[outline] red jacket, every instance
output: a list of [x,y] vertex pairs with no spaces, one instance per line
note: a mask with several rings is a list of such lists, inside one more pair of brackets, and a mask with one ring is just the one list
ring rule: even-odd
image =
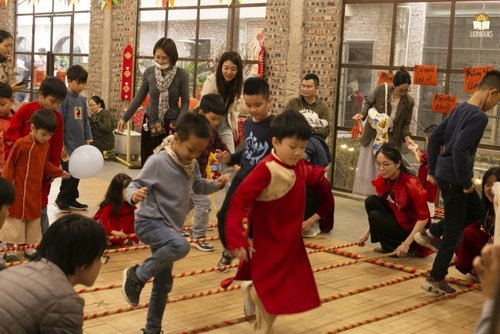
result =
[[15,191],[15,200],[9,211],[9,216],[23,220],[31,220],[40,218],[41,214],[42,179],[45,175],[53,178],[61,176],[63,172],[62,169],[48,161],[49,143],[42,144],[34,140],[31,134],[16,141],[8,157],[4,170],[3,175],[8,181],[13,183]]
[[[103,207],[98,209],[93,218],[104,227],[109,236],[113,230],[122,231],[126,234],[131,234],[135,233],[134,224],[135,220],[134,217],[134,211],[138,208],[134,205],[130,205],[130,204],[124,201],[117,216],[112,216],[112,205],[108,204]],[[117,244],[123,245],[124,240],[116,239],[118,240],[111,240],[112,243]],[[129,239],[133,241],[133,242],[138,243],[138,239],[134,237]]]
[[[21,105],[12,118],[9,128],[4,133],[4,149],[5,159],[7,159],[11,148],[18,139],[30,134],[31,117],[35,111],[43,108],[38,100]],[[57,119],[57,127],[49,142],[50,147],[48,159],[54,166],[59,166],[63,144],[63,122],[61,114],[55,110],[53,111]],[[42,207],[48,206],[48,197],[50,190],[50,185],[52,180],[48,175],[44,175],[42,185],[42,191],[41,195],[42,201]]]
[[5,163],[6,158],[5,157],[4,153],[3,138],[3,133],[9,126],[14,112],[12,109],[10,114],[6,116],[0,116],[0,174],[2,173]]

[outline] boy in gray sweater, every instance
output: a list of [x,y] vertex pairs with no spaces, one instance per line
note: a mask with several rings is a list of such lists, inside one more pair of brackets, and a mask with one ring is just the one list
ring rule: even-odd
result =
[[202,114],[185,113],[179,119],[176,126],[176,132],[171,146],[149,157],[137,178],[132,181],[126,190],[127,201],[132,204],[142,201],[141,205],[135,213],[135,229],[137,237],[143,242],[151,247],[152,255],[140,265],[136,265],[124,270],[123,293],[127,302],[133,306],[138,306],[140,294],[144,285],[150,278],[154,277],[153,285],[149,304],[146,327],[143,333],[160,333],[163,315],[166,305],[168,294],[171,290],[173,285],[172,274],[173,263],[186,256],[190,248],[188,243],[181,233],[189,209],[190,191],[199,194],[209,194],[223,188],[230,176],[224,175],[214,181],[207,180],[202,178],[196,159],[205,149],[211,137],[211,128],[209,122]]

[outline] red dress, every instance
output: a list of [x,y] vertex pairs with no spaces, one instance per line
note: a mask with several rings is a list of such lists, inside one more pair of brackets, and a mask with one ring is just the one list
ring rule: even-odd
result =
[[[10,150],[15,142],[18,139],[30,134],[31,117],[36,110],[43,109],[39,101],[34,101],[32,102],[21,105],[12,118],[8,129],[4,133],[4,141],[5,159],[7,160]],[[53,110],[57,120],[57,127],[49,141],[50,145],[48,160],[55,166],[59,166],[63,144],[63,122],[61,114],[55,110]],[[42,208],[48,205],[48,196],[50,192],[50,187],[52,179],[48,176],[44,174],[41,197],[42,201]]]
[[[242,247],[249,248],[249,236],[253,241],[254,252],[248,262],[241,261],[235,277],[221,283],[225,288],[234,280],[252,280],[258,295],[269,314],[289,314],[303,312],[320,306],[320,300],[309,260],[304,245],[301,232],[305,206],[305,186],[328,181],[324,176],[324,167],[315,167],[303,160],[293,167],[284,164],[274,154],[270,154],[261,161],[239,186],[232,198],[226,218],[226,237],[228,250],[233,250]],[[316,187],[322,189],[327,193],[317,193],[321,204],[317,212],[321,217],[334,207],[330,187]],[[248,237],[242,223],[249,220]]]
[[14,113],[11,109],[11,114],[6,116],[0,116],[0,174],[1,174],[5,165],[6,158],[5,157],[3,143],[3,133],[9,126]]
[[[135,222],[134,215],[134,211],[138,208],[134,205],[130,205],[128,202],[124,202],[117,216],[112,216],[112,205],[108,204],[103,207],[98,209],[94,216],[94,220],[101,224],[105,229],[109,236],[113,230],[119,231],[122,230],[126,234],[131,234],[135,233],[134,222]],[[115,240],[111,240],[111,243],[116,244],[123,246],[124,244],[124,239],[117,239]],[[135,237],[128,239],[134,242],[134,243],[138,243],[138,239]]]

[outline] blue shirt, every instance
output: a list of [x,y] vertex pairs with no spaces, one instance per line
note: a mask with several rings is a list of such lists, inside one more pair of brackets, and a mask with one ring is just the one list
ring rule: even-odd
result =
[[92,141],[92,136],[88,116],[87,106],[85,98],[68,90],[68,92],[65,98],[61,104],[59,112],[61,113],[63,120],[63,125],[64,131],[63,133],[64,145],[69,155],[77,148],[85,144],[86,141]]
[[464,102],[453,109],[449,116],[443,120],[439,126],[433,131],[429,139],[428,148],[428,155],[429,175],[435,176],[452,184],[468,189],[472,186],[473,170],[476,151],[488,122],[488,118],[483,110],[477,106]]

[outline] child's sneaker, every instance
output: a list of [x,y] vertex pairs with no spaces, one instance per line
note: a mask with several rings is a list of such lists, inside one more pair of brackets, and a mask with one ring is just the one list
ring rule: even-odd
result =
[[304,238],[311,238],[315,237],[320,233],[319,222],[317,222],[313,224],[309,230],[309,231],[301,233]]
[[244,281],[241,285],[242,293],[243,291],[244,301],[243,307],[244,311],[244,315],[247,317],[251,317],[256,315],[256,307],[254,301],[251,299],[250,292],[252,285],[252,281]]
[[4,256],[4,260],[7,262],[17,262],[21,260],[17,257],[16,251],[7,251]]
[[63,213],[67,213],[71,212],[69,205],[65,202],[60,199],[56,199],[54,205],[58,208],[59,212]]
[[457,291],[450,286],[449,286],[447,282],[444,280],[437,282],[433,277],[429,275],[426,279],[421,285],[421,287],[425,290],[430,293],[438,296],[442,296],[447,294],[451,294],[456,292]]
[[24,252],[24,258],[28,260],[30,260],[36,253],[36,249],[32,248],[28,249],[27,248]]
[[70,209],[76,210],[79,211],[83,211],[88,209],[88,205],[77,202],[79,201],[74,200],[68,204]]
[[224,268],[222,267],[231,265],[233,258],[224,250],[220,259],[217,264],[218,269],[220,272],[224,272],[228,271],[228,268]]
[[201,242],[194,242],[191,244],[199,250],[205,252],[210,252],[214,251],[215,247],[211,244],[209,242],[203,241],[199,241]]
[[181,233],[182,237],[186,238],[190,238],[191,236],[191,235],[190,231],[186,230],[183,230]]
[[124,269],[123,274],[123,278],[122,291],[125,298],[128,303],[133,306],[137,307],[139,303],[140,297],[141,292],[145,284],[141,282],[138,278],[136,273],[136,269],[139,265],[134,265],[134,266]]
[[424,247],[428,248],[435,252],[437,252],[439,247],[440,239],[429,235],[428,229],[426,229],[422,232],[417,232],[414,236],[415,242],[420,245]]

